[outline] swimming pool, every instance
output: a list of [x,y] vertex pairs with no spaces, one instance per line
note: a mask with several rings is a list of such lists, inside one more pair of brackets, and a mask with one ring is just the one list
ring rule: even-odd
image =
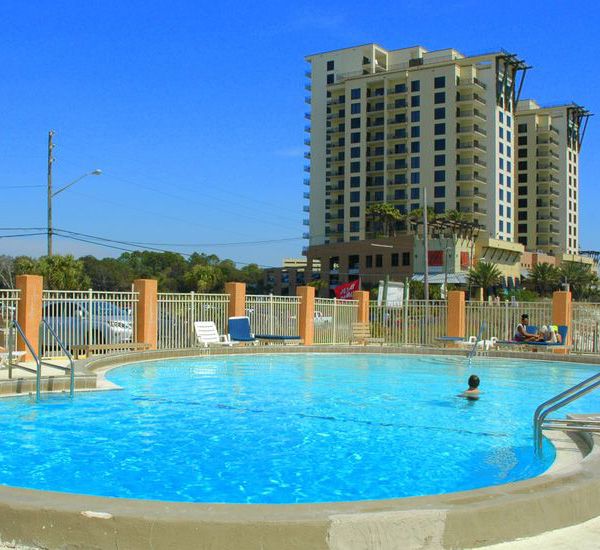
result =
[[[554,459],[553,448],[547,443],[543,461],[535,458],[532,447],[531,418],[535,407],[542,401],[599,370],[597,366],[487,358],[475,360],[469,369],[463,357],[388,355],[287,354],[283,355],[234,355],[137,363],[112,370],[107,376],[124,390],[77,394],[74,400],[52,395],[37,404],[21,398],[0,400],[0,483],[13,486],[105,496],[191,502],[260,503],[301,503],[377,499],[445,493],[522,480],[542,473]],[[482,395],[477,402],[456,397],[471,373],[480,375]],[[600,399],[592,394],[575,403],[577,412],[599,411]]]

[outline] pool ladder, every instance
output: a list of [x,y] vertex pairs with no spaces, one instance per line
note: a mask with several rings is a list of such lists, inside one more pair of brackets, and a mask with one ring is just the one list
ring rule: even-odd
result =
[[477,353],[477,351],[478,343],[483,340],[482,339],[483,332],[486,326],[486,322],[484,321],[483,321],[480,326],[476,340],[473,346],[469,351],[467,355],[469,366],[471,365],[471,361],[473,356]]
[[[70,373],[70,382],[69,393],[70,397],[74,397],[74,376],[75,374],[74,361],[72,356],[51,326],[44,320],[41,321],[39,331],[39,352],[36,353],[17,320],[13,319],[10,323],[9,328],[8,355],[8,378],[12,380],[12,374],[13,366],[36,374],[36,400],[40,400],[41,388],[41,373],[42,365],[45,365],[62,370]],[[68,359],[69,363],[68,367],[42,361],[41,356],[42,356],[41,349],[43,338],[44,327],[46,327],[51,336]],[[28,350],[35,360],[36,366],[35,370],[29,367],[15,364],[12,359],[14,350],[14,344],[15,340],[14,335],[15,330],[24,342]]]
[[575,419],[562,419],[546,418],[549,414],[577,400],[581,397],[600,387],[600,373],[598,373],[577,384],[539,405],[535,411],[533,420],[534,436],[534,445],[536,454],[542,456],[543,430],[579,431],[584,432],[600,433],[600,420],[586,419],[579,420]]

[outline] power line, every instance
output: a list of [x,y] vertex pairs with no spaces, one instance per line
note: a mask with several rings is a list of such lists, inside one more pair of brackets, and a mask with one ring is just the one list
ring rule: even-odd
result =
[[24,237],[35,236],[44,235],[47,233],[43,232],[38,232],[34,233],[26,233],[16,234],[4,235],[0,235],[0,239],[7,238]]
[[33,188],[46,187],[43,185],[11,185],[7,186],[0,186],[0,190],[7,189],[18,189]]

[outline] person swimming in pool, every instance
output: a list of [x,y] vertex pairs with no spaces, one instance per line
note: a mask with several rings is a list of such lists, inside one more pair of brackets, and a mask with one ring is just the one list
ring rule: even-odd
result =
[[460,395],[469,399],[478,399],[480,394],[479,386],[481,381],[477,375],[474,374],[469,377],[468,382],[468,388]]

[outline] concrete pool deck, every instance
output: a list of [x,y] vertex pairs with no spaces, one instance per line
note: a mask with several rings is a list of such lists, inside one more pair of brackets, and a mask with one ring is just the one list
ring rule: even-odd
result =
[[[544,533],[543,537],[552,537],[550,531],[579,524],[600,516],[600,440],[590,437],[568,437],[560,431],[551,434],[557,447],[557,459],[551,468],[541,476],[520,482],[470,491],[433,496],[371,501],[292,505],[252,505],[196,504],[107,498],[37,491],[7,487],[0,488],[0,538],[30,547],[57,548],[183,548],[240,549],[249,548],[349,550],[355,548],[403,549],[420,548],[478,548]],[[147,352],[91,359],[80,366],[97,373],[100,384],[108,370],[125,363],[166,358],[205,355],[196,349],[182,352]],[[326,349],[317,346],[310,348],[253,348],[218,350],[214,354],[331,352],[338,353],[408,353],[407,349],[346,346]],[[552,354],[506,354],[531,359],[565,360]],[[417,348],[411,352],[444,354],[442,350]],[[535,548],[535,538],[523,542]],[[582,530],[595,528],[596,522],[591,527],[581,526]],[[584,357],[579,362],[593,364]]]

